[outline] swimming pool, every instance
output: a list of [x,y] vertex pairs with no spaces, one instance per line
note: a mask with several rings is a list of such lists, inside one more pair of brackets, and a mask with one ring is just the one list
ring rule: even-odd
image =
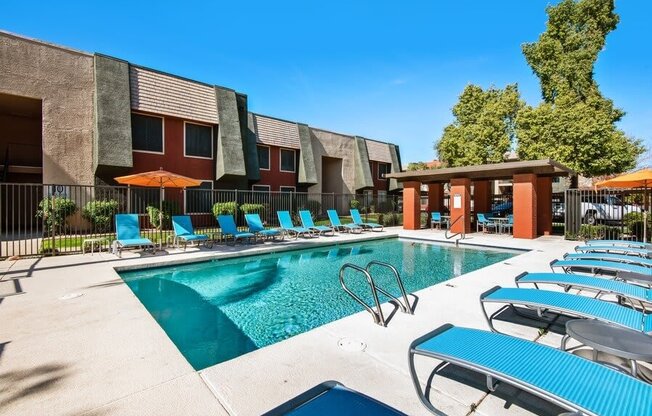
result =
[[[381,240],[316,248],[173,266],[119,272],[123,279],[195,369],[201,369],[236,357],[360,311],[362,307],[350,298],[339,285],[339,269],[345,262],[363,266],[373,259],[391,263],[400,271],[407,292],[412,292],[512,257],[517,252],[457,247],[390,238]],[[373,273],[377,283],[398,295],[392,275],[380,269]],[[347,271],[347,284],[362,295],[369,292],[361,276],[350,275]],[[371,304],[371,295],[361,297]]]

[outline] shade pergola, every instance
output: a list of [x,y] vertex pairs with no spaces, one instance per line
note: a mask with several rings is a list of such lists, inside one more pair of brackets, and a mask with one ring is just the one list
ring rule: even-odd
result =
[[469,233],[471,224],[470,208],[471,194],[470,187],[473,183],[475,212],[484,212],[491,209],[491,197],[490,180],[513,179],[514,237],[527,238],[534,238],[539,234],[549,233],[552,229],[552,177],[576,175],[573,170],[551,159],[540,160],[521,161],[417,171],[410,171],[388,174],[386,178],[392,178],[403,184],[404,192],[403,207],[404,229],[420,229],[420,184],[428,184],[429,212],[441,209],[443,197],[443,184],[450,182],[451,202],[450,206],[451,222],[451,230],[455,233]]

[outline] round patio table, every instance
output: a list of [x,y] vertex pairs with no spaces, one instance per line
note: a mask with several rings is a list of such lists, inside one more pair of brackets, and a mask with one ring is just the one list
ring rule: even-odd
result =
[[569,338],[572,338],[587,346],[593,348],[593,360],[597,362],[597,355],[598,351],[604,352],[610,354],[626,359],[630,361],[630,366],[631,374],[636,377],[637,373],[637,368],[636,361],[652,362],[652,336],[645,334],[647,333],[637,331],[612,324],[592,319],[578,319],[566,322],[566,334],[562,340],[561,349],[566,351],[566,345]]

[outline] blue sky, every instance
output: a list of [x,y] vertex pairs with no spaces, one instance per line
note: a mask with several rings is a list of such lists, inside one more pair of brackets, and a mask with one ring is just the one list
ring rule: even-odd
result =
[[[93,2],[39,2],[4,0],[0,18],[1,29],[87,51],[106,53],[135,63],[210,83],[227,86],[249,95],[249,110],[337,131],[399,143],[404,162],[433,159],[433,143],[452,119],[450,110],[464,86],[471,82],[486,87],[517,82],[525,100],[534,105],[540,100],[539,85],[519,50],[522,43],[535,40],[545,28],[547,0],[455,1],[291,1],[197,1],[145,3],[121,1]],[[622,22],[608,39],[594,72],[604,94],[628,113],[620,125],[628,134],[642,139],[652,148],[652,36],[649,24],[652,2],[645,0],[619,0],[615,3]]]

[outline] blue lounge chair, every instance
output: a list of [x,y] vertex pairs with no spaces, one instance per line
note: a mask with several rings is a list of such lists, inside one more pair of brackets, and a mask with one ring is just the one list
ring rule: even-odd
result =
[[507,221],[503,223],[499,224],[500,230],[501,233],[508,232],[511,234],[513,230],[514,222],[514,218],[513,214],[509,214],[508,216],[507,214]]
[[321,415],[356,416],[363,415],[386,416],[403,416],[403,413],[359,392],[350,389],[335,381],[327,381],[305,392],[272,410],[263,414],[263,416],[272,416],[291,415],[296,416]]
[[643,276],[648,276],[652,278],[652,268],[635,264],[600,260],[569,259],[571,260],[555,260],[550,263],[550,266],[553,271],[557,268],[561,268],[564,272],[569,273],[576,271],[582,271],[586,270],[591,272],[594,274],[606,274],[612,276],[619,277],[620,273],[625,272],[639,274]]
[[252,238],[255,239],[255,234],[248,232],[244,232],[238,231],[233,215],[219,215],[217,218],[220,227],[222,231],[222,234],[225,238],[232,237],[234,241],[234,245],[239,240],[247,239],[249,242]]
[[580,259],[585,260],[601,260],[634,264],[647,267],[652,267],[652,259],[638,256],[631,256],[613,253],[568,253],[564,255],[564,260],[576,260]]
[[336,210],[327,210],[327,214],[332,227],[338,231],[344,231],[352,233],[361,233],[363,228],[355,224],[342,224]]
[[595,252],[618,253],[628,255],[645,257],[652,258],[652,251],[647,249],[626,247],[620,246],[612,246],[608,245],[600,246],[594,245],[596,246],[576,246],[575,249],[576,252]]
[[416,371],[415,356],[430,358],[483,374],[486,378],[487,389],[495,391],[497,382],[503,382],[539,397],[577,414],[588,415],[617,416],[633,415],[652,416],[652,385],[603,365],[555,348],[515,337],[446,324],[412,342],[409,348],[409,367],[412,380],[419,399],[428,410],[436,414],[442,414],[425,396]]
[[155,248],[154,243],[149,239],[145,238],[141,238],[138,216],[137,214],[115,214],[116,234],[116,239],[113,244],[113,253],[121,257],[121,250],[125,248],[142,247],[148,247],[154,250]]
[[195,234],[190,216],[186,215],[182,215],[180,216],[172,216],[172,222],[175,235],[174,236],[174,244],[178,245],[179,241],[183,241],[184,251],[187,247],[188,243],[196,242],[198,245],[203,242],[207,248],[212,248],[212,242],[206,234]]
[[302,224],[302,226],[320,234],[331,233],[333,236],[335,232],[333,228],[321,225],[317,226],[315,225],[311,215],[310,211],[306,210],[300,210],[299,213]]
[[[487,322],[492,331],[498,332],[493,325],[493,319],[506,310],[512,308],[516,313],[515,305],[519,305],[536,310],[538,317],[542,318],[544,312],[549,312],[576,317],[599,320],[633,330],[648,333],[652,332],[652,319],[645,313],[628,307],[594,298],[561,292],[536,289],[512,288],[502,288],[497,286],[485,292],[480,297],[481,304]],[[496,303],[505,305],[489,316],[486,309],[487,303]]]
[[525,272],[515,277],[516,286],[519,287],[523,284],[532,284],[538,289],[540,285],[545,284],[562,286],[565,291],[575,288],[596,292],[598,298],[604,294],[616,295],[623,298],[627,299],[633,306],[635,302],[646,311],[646,307],[644,303],[652,303],[652,289],[619,281],[584,275],[565,274],[555,273],[531,273]]
[[443,220],[440,212],[431,212],[431,228],[434,228],[435,224],[438,227],[436,228],[441,229],[443,224],[446,228],[448,228],[448,221]]
[[294,234],[295,238],[298,238],[300,235],[314,237],[313,231],[307,228],[294,226],[290,215],[288,211],[277,211],[277,217],[278,217],[281,229],[287,234],[290,235]]
[[253,214],[245,214],[245,220],[247,223],[249,228],[249,232],[262,236],[264,238],[270,238],[275,239],[279,238],[283,241],[284,235],[282,231],[278,229],[266,229],[263,224],[259,214],[255,213]]
[[627,240],[589,240],[584,243],[590,246],[619,246],[637,248],[652,250],[652,244],[642,242]]
[[359,212],[358,209],[350,209],[350,213],[354,224],[359,226],[364,229],[376,230],[376,229],[380,228],[379,232],[384,230],[384,226],[380,224],[372,222],[363,222],[363,221]]
[[498,230],[498,224],[495,222],[489,221],[486,217],[484,213],[477,213],[476,231],[478,232],[480,231],[480,227],[482,226],[482,230],[485,234],[488,230],[493,228],[495,232],[496,231]]

